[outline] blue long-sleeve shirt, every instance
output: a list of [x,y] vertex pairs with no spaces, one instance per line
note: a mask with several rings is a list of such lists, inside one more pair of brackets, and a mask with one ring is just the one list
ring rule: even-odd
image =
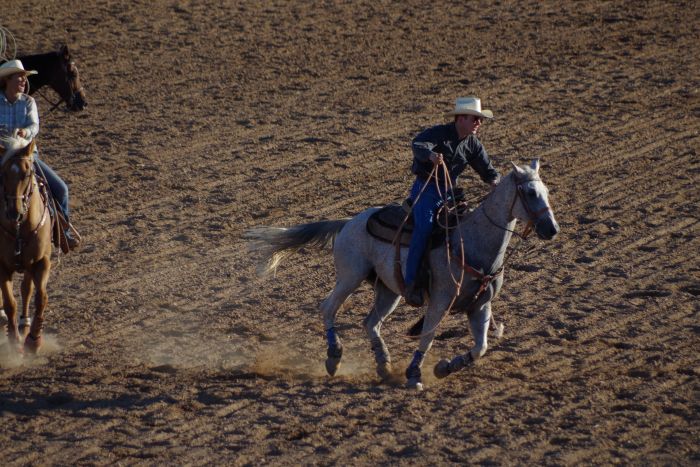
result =
[[[464,170],[468,164],[476,171],[484,182],[489,183],[496,181],[500,176],[498,172],[493,166],[482,144],[474,134],[460,140],[454,123],[434,126],[423,131],[415,137],[412,143],[413,157],[412,171],[418,178],[426,180],[433,168],[430,155],[434,153],[439,153],[443,155],[443,159],[447,167],[452,183],[456,183],[458,177]],[[444,173],[438,173],[439,180],[444,180]]]
[[33,98],[25,94],[20,94],[19,98],[13,103],[9,102],[4,93],[0,89],[0,136],[11,136],[14,131],[20,129],[25,129],[27,133],[24,138],[30,140],[36,137],[39,131],[39,118],[36,104]]

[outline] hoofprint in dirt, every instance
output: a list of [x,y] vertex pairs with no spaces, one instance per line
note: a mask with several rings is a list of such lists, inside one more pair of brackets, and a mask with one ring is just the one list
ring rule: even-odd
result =
[[[3,464],[209,463],[393,463],[610,464],[693,464],[698,462],[698,231],[700,109],[697,41],[700,7],[696,2],[503,2],[472,6],[436,2],[431,16],[419,2],[299,4],[295,2],[115,2],[96,0],[87,5],[53,1],[29,2],[3,2],[2,25],[14,31],[21,53],[40,53],[67,42],[79,68],[90,106],[78,115],[49,110],[40,97],[40,155],[70,183],[75,220],[88,245],[78,253],[63,257],[51,276],[47,334],[56,345],[17,366],[3,364],[0,376]],[[545,248],[532,241],[519,250],[505,274],[507,285],[493,306],[507,333],[489,348],[488,358],[452,379],[426,381],[429,390],[417,395],[398,386],[378,384],[360,322],[373,303],[371,289],[361,288],[340,312],[338,323],[350,357],[333,380],[324,377],[325,344],[317,307],[333,286],[333,271],[326,258],[305,250],[298,266],[280,270],[274,281],[259,279],[241,233],[258,225],[287,225],[355,215],[366,207],[401,200],[411,184],[409,140],[421,129],[440,122],[459,95],[478,95],[496,114],[480,136],[499,170],[539,157],[563,233]],[[456,315],[439,327],[429,366],[472,345],[466,319]],[[401,305],[382,329],[400,367],[407,365],[415,343],[402,337],[418,313]],[[461,183],[474,201],[486,193],[471,175]]]

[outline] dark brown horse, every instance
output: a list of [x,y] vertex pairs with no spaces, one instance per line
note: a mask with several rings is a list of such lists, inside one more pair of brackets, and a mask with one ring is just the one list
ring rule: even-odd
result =
[[38,71],[36,75],[29,76],[29,94],[32,94],[44,86],[49,86],[60,96],[61,100],[53,105],[52,110],[56,108],[62,102],[66,102],[67,108],[74,111],[83,110],[87,105],[86,97],[80,79],[78,69],[72,58],[67,45],[63,45],[55,52],[17,57],[23,64],[25,69]]
[[[47,286],[51,265],[51,222],[44,188],[38,182],[36,177],[33,151],[35,143],[18,138],[2,138],[0,142],[0,176],[2,180],[0,204],[0,284],[6,316],[8,321],[7,330],[10,347],[21,353],[26,349],[33,353],[37,352],[42,343],[42,330],[45,310],[48,302]],[[13,294],[12,276],[15,272],[24,274],[21,286],[21,292],[23,304],[23,317],[28,317],[32,288],[36,285],[35,308],[35,316],[23,345],[17,321],[17,304]]]

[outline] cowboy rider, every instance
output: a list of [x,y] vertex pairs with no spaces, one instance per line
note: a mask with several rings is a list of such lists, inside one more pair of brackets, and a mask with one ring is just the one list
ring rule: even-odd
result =
[[[423,290],[416,283],[418,272],[433,226],[435,215],[442,204],[445,191],[448,185],[442,163],[446,165],[452,187],[456,184],[457,178],[469,164],[477,173],[483,181],[495,187],[500,179],[499,173],[493,166],[486,151],[476,135],[484,119],[494,118],[491,110],[481,109],[481,100],[476,97],[461,97],[456,99],[454,110],[446,114],[455,120],[451,123],[434,126],[423,131],[415,137],[412,143],[413,159],[412,172],[417,176],[408,196],[413,206],[414,227],[409,249],[405,273],[405,281],[406,287],[404,297],[409,305],[420,307],[424,302]],[[438,182],[430,175],[435,165]]]
[[[33,98],[26,94],[28,83],[28,76],[38,73],[33,70],[25,70],[21,60],[11,60],[0,65],[0,108],[0,136],[10,136],[15,135],[28,140],[35,138],[39,130],[39,118],[36,104]],[[69,205],[68,186],[46,163],[39,158],[37,149],[35,145],[35,163],[38,169],[38,173],[43,174],[51,192],[68,225],[65,231],[66,240],[70,251],[79,247],[80,239],[73,232],[69,219]]]

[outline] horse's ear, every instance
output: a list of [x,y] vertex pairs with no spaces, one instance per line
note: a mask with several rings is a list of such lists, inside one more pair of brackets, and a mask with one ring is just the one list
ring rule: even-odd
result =
[[33,139],[22,149],[21,154],[24,156],[31,156],[33,153],[35,145],[36,144],[34,139]]
[[59,54],[63,56],[66,60],[70,60],[70,53],[67,45],[62,45],[59,50]]
[[525,175],[525,171],[520,167],[513,162],[511,160],[511,163],[513,167],[513,169],[516,173],[518,177],[521,177]]
[[536,159],[533,159],[530,165],[531,169],[536,173],[538,173],[540,165],[539,158],[534,158]]

